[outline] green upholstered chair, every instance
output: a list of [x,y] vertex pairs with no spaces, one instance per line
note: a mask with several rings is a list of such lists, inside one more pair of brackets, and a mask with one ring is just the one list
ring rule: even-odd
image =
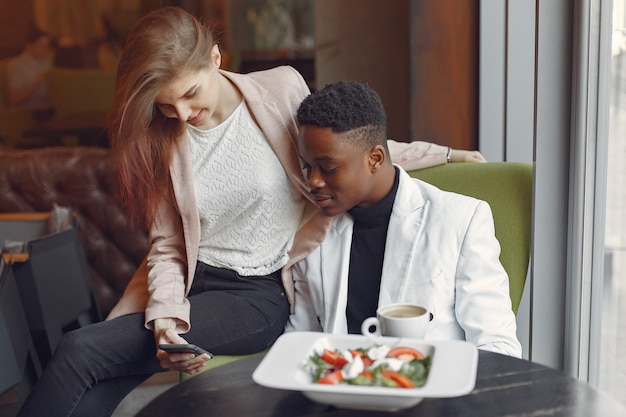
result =
[[[412,176],[432,184],[441,189],[474,197],[488,202],[493,212],[496,236],[501,246],[500,259],[509,277],[510,295],[514,312],[517,313],[525,284],[530,258],[533,167],[531,163],[506,162],[488,162],[486,163],[456,163],[408,172]],[[250,355],[236,356],[217,356],[208,363],[202,372]],[[181,381],[190,378],[188,374],[181,373]]]
[[[201,372],[205,372],[212,369],[225,364],[241,359],[251,356],[264,353],[269,349],[259,352],[251,354],[241,355],[216,355],[209,361],[205,365]],[[184,372],[180,372],[180,378],[181,382],[190,378],[194,376]]]
[[500,259],[509,277],[510,293],[514,312],[517,313],[525,283],[530,259],[533,167],[531,163],[511,162],[489,162],[487,163],[454,163],[410,172],[411,176],[421,179],[442,189],[474,197],[488,202],[493,212],[496,236],[501,246]]

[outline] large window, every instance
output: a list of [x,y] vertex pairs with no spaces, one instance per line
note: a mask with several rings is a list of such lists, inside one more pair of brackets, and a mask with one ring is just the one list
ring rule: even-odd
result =
[[[599,366],[597,378],[598,386],[626,404],[624,393],[626,386],[626,4],[626,0],[613,0],[610,78],[609,94],[607,179],[606,190],[606,220],[604,250],[604,271],[601,306],[601,336],[599,342]],[[611,22],[601,22],[606,25]]]

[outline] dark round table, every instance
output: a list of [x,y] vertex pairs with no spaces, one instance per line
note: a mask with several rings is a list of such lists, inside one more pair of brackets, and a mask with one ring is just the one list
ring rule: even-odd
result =
[[601,417],[626,416],[626,408],[607,395],[557,370],[528,361],[480,350],[478,364],[476,386],[470,394],[453,398],[425,399],[414,407],[395,412],[382,412],[341,409],[313,402],[299,392],[273,389],[260,386],[253,381],[251,375],[264,356],[260,354],[224,365],[200,374],[173,387],[156,398],[138,413],[136,417],[284,417],[307,416],[353,416],[357,417],[378,416],[453,416],[457,417],[472,416],[480,417],[495,416],[519,417],[526,416]]

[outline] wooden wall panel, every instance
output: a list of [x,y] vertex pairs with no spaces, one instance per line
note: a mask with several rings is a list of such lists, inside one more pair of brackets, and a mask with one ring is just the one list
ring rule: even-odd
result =
[[464,149],[477,149],[478,143],[478,30],[479,0],[412,0],[411,5],[411,99],[411,129],[413,138],[424,138],[441,144]]
[[388,135],[392,138],[405,141],[410,141],[409,123],[409,91],[408,87],[409,69],[409,37],[408,0],[396,0],[383,2],[379,0],[315,0],[315,39],[316,43],[315,68],[316,84],[319,89],[329,83],[341,80],[356,80],[366,82],[379,93],[384,104],[388,119]]
[[35,24],[33,14],[33,5],[32,0],[22,0],[18,1],[12,0],[0,0],[0,59],[14,56],[20,53],[23,49],[25,38],[31,26]]
[[476,149],[478,128],[478,22],[479,0],[398,0],[383,2],[379,0],[315,0],[316,78],[318,88],[332,81],[355,79],[368,82],[381,96],[387,112],[389,136],[398,140],[426,140],[463,149]]

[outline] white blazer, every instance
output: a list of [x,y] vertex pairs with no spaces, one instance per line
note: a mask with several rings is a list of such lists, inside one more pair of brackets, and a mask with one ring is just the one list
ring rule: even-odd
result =
[[[496,238],[491,210],[486,202],[458,194],[443,191],[422,181],[412,178],[400,168],[399,186],[389,222],[378,305],[394,303],[414,303],[427,307],[433,316],[424,339],[455,339],[466,340],[483,349],[521,357],[521,346],[516,335],[516,320],[512,308],[509,293],[508,277],[499,260],[500,246]],[[320,331],[339,334],[347,333],[346,310],[349,263],[353,223],[351,216],[345,213],[336,217],[323,243],[307,257],[293,266],[293,278],[296,291],[294,311],[285,331]]]

